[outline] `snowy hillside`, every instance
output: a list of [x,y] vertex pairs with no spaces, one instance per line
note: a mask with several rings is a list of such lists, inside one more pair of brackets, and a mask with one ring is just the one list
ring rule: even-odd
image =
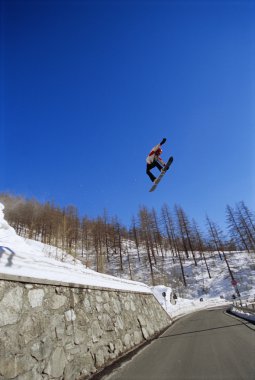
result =
[[[231,300],[235,290],[232,284],[232,280],[225,261],[222,254],[221,256],[216,252],[207,252],[207,262],[210,278],[204,260],[200,257],[199,253],[196,253],[197,266],[195,266],[192,256],[188,259],[183,260],[182,264],[184,269],[187,286],[183,286],[180,264],[177,258],[173,258],[172,254],[169,250],[164,256],[157,256],[157,264],[153,265],[155,284],[168,284],[178,296],[183,298],[194,299],[202,297],[206,298],[223,297],[224,299]],[[240,252],[227,252],[225,254],[232,272],[237,283],[238,289],[243,299],[247,299],[255,296],[255,257],[254,253]],[[140,260],[138,260],[136,250],[129,249],[129,257],[123,255],[123,266],[124,270],[121,274],[122,277],[130,278],[130,273],[133,280],[144,282],[151,286],[151,278],[148,265],[146,265],[147,255],[140,252]],[[110,274],[115,273],[120,275],[118,257],[114,263],[114,258],[111,258],[111,263],[105,263],[105,271]]]
[[[14,229],[4,220],[4,206],[0,203],[0,274],[15,275],[57,281],[124,290],[153,293],[161,304],[173,318],[197,309],[219,305],[223,305],[229,302],[234,291],[225,263],[215,254],[208,258],[211,274],[211,280],[208,276],[202,262],[198,260],[198,267],[194,266],[190,260],[186,260],[184,267],[187,278],[187,286],[185,290],[178,284],[178,280],[179,263],[174,261],[170,254],[164,258],[164,272],[172,281],[173,287],[161,285],[151,287],[141,282],[121,278],[98,273],[85,267],[82,262],[54,247],[43,244],[39,242],[23,238],[17,235]],[[244,252],[231,254],[228,258],[238,284],[243,299],[254,298],[255,292],[255,272],[254,257]],[[146,282],[145,272],[142,265],[134,264],[132,269],[133,277]],[[177,293],[178,299],[173,301],[173,292]],[[110,269],[114,274],[114,268]]]
[[52,246],[48,246],[39,242],[26,239],[18,236],[13,228],[5,221],[3,212],[4,206],[0,203],[0,273],[58,281],[101,287],[113,288],[123,290],[129,290],[143,292],[151,292],[150,288],[144,284],[98,273],[92,270],[85,268],[83,264],[79,261]]

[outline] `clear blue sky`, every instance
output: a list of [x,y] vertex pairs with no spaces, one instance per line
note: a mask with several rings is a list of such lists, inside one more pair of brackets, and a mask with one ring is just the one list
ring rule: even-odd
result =
[[[7,191],[43,201],[52,200],[62,207],[72,204],[78,208],[80,215],[95,217],[107,209],[111,216],[117,215],[124,224],[129,225],[132,216],[137,214],[140,204],[160,209],[165,201],[171,207],[181,205],[190,217],[203,224],[206,212],[217,224],[224,225],[225,206],[243,200],[251,209],[255,210],[255,73],[255,1],[149,1],[75,1],[50,0],[30,1],[1,0],[1,130],[0,191]],[[167,138],[162,157],[174,156],[174,163],[155,193],[148,193],[151,183],[145,172],[145,159],[151,148],[163,138]]]

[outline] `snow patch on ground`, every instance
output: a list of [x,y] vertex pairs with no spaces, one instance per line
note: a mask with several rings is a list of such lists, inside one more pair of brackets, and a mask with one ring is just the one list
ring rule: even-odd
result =
[[234,307],[232,308],[231,309],[231,314],[233,314],[243,319],[253,322],[255,322],[255,314],[251,312],[245,311],[243,311]]

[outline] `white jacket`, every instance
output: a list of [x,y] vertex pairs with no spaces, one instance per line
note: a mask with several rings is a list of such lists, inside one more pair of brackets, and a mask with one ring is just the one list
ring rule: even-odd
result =
[[153,147],[146,159],[147,164],[151,164],[156,160],[160,162],[160,164],[164,165],[164,163],[162,159],[157,155],[155,154],[157,150],[161,148],[161,146],[162,145],[158,144],[154,147]]

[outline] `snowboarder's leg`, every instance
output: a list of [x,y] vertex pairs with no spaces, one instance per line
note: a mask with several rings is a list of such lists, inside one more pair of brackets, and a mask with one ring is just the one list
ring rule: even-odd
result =
[[152,164],[147,164],[146,169],[146,173],[150,178],[152,182],[154,182],[156,178],[150,171],[151,169],[155,167],[154,163]]
[[155,165],[153,165],[157,167],[159,171],[163,171],[161,170],[164,169],[164,166],[162,165],[157,161],[155,161]]

